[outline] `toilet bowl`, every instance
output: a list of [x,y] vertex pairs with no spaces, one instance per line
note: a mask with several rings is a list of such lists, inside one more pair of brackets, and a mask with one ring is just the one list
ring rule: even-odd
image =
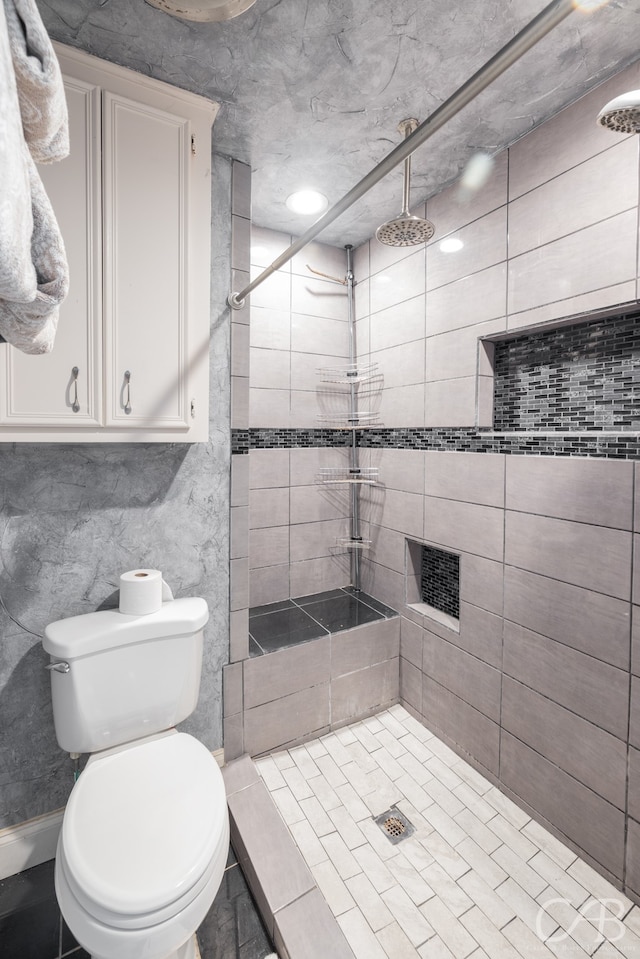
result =
[[61,911],[78,942],[96,959],[191,959],[195,954],[192,935],[207,914],[223,877],[229,846],[229,828],[224,785],[220,769],[209,751],[197,739],[173,729],[92,755],[72,791],[63,820],[56,857],[55,888]]

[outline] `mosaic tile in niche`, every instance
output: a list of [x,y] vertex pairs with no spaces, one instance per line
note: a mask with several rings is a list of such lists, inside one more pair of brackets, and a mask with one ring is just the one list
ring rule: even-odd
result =
[[640,428],[640,314],[636,312],[552,330],[542,330],[495,343],[494,386],[494,429],[501,431],[568,430],[595,430],[634,431]]
[[460,595],[459,555],[427,546],[422,546],[420,590],[422,602],[459,620]]

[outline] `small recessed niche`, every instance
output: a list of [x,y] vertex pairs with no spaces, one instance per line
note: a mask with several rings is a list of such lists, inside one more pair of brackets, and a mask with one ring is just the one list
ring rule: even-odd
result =
[[460,599],[460,555],[430,545],[407,540],[407,573],[406,590],[407,604],[413,609],[449,628],[459,632]]

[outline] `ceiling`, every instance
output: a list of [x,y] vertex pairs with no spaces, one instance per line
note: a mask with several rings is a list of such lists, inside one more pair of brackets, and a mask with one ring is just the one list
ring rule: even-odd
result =
[[[545,6],[544,0],[261,0],[239,17],[222,23],[197,23],[178,20],[142,0],[37,0],[45,25],[55,39],[218,101],[222,106],[214,127],[214,150],[249,164],[253,171],[253,219],[258,225],[301,235],[314,221],[291,214],[285,206],[285,198],[297,188],[314,186],[335,203],[399,142],[398,121],[411,115],[423,120]],[[412,202],[416,204],[458,177],[469,157],[478,150],[496,153],[588,90],[639,57],[640,7],[638,0],[613,0],[592,14],[574,12],[416,152],[413,157]],[[337,245],[358,244],[372,235],[379,223],[398,214],[402,206],[402,171],[400,166],[322,234],[320,240]]]

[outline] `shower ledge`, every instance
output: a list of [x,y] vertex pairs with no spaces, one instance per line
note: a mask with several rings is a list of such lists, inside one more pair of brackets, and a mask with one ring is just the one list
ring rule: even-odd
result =
[[251,758],[245,754],[222,768],[226,788],[231,830],[231,841],[268,933],[281,959],[355,959],[354,954],[279,813]]

